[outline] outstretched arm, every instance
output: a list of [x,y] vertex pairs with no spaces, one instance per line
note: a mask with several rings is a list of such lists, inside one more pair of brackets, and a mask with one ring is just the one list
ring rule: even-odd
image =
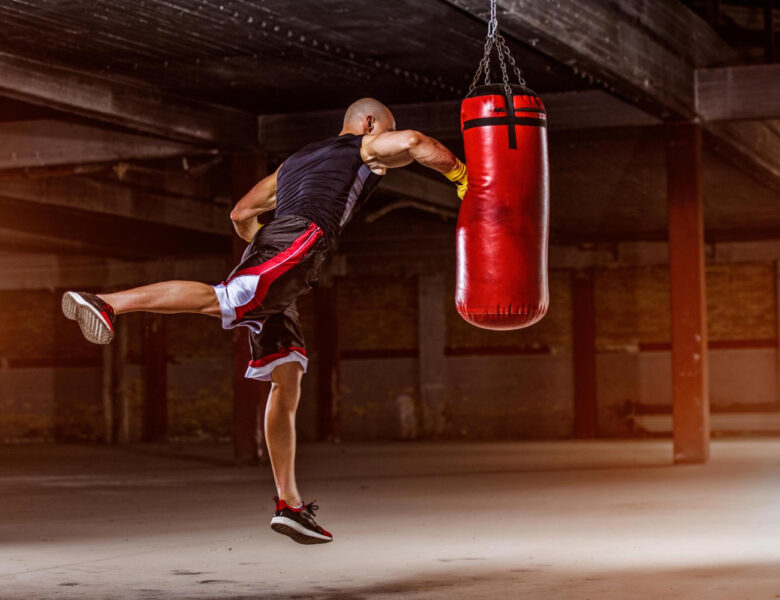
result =
[[364,136],[361,152],[362,160],[374,171],[380,171],[390,168],[403,167],[414,161],[439,172],[458,185],[458,194],[462,199],[467,187],[467,175],[465,165],[448,149],[435,139],[413,130],[391,132]]
[[230,217],[237,235],[246,241],[251,241],[258,229],[257,215],[273,210],[276,206],[277,175],[279,168],[274,173],[266,177],[256,184],[235,206],[231,212]]

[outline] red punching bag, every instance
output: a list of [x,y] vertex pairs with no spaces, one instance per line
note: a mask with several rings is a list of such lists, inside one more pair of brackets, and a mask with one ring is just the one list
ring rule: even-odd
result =
[[[457,226],[457,257],[456,308],[463,318],[478,327],[497,330],[517,329],[533,325],[545,315],[549,304],[547,268],[549,217],[549,183],[545,109],[540,97],[523,85],[509,85],[505,78],[504,83],[474,87],[461,104],[461,121],[468,174],[468,187],[460,209]],[[508,50],[494,28],[503,67],[502,49],[509,56]]]

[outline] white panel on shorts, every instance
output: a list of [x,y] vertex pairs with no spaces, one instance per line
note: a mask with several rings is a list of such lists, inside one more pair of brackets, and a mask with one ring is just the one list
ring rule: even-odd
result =
[[254,379],[262,381],[270,381],[273,369],[282,364],[290,362],[298,362],[303,368],[305,374],[307,370],[308,358],[297,351],[292,351],[287,355],[279,358],[260,367],[255,367],[249,366],[245,374],[246,378]]

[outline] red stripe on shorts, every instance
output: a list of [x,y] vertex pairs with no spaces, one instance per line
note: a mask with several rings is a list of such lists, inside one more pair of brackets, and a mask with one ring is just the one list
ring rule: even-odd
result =
[[240,276],[251,275],[258,275],[258,281],[253,298],[245,305],[236,307],[236,321],[240,320],[249,312],[260,305],[272,283],[300,262],[311,248],[325,235],[318,226],[312,223],[301,236],[295,239],[288,248],[266,262],[242,270],[234,274],[227,282]]
[[289,355],[291,352],[297,352],[306,357],[306,352],[304,348],[298,347],[289,347],[278,353],[271,354],[249,362],[249,366],[256,368],[262,367],[274,361]]

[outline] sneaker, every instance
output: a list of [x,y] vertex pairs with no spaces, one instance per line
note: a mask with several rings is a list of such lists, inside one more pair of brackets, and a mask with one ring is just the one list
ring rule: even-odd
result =
[[67,291],[62,298],[62,309],[65,316],[70,319],[77,321],[85,338],[89,341],[96,344],[107,344],[112,341],[114,335],[113,324],[115,317],[111,306],[93,294],[84,292],[77,292]]
[[299,508],[292,508],[284,501],[274,496],[276,504],[275,514],[271,521],[271,527],[275,531],[288,536],[296,542],[303,544],[317,544],[330,542],[334,539],[332,535],[317,524],[314,518],[314,513],[319,507],[313,502]]

